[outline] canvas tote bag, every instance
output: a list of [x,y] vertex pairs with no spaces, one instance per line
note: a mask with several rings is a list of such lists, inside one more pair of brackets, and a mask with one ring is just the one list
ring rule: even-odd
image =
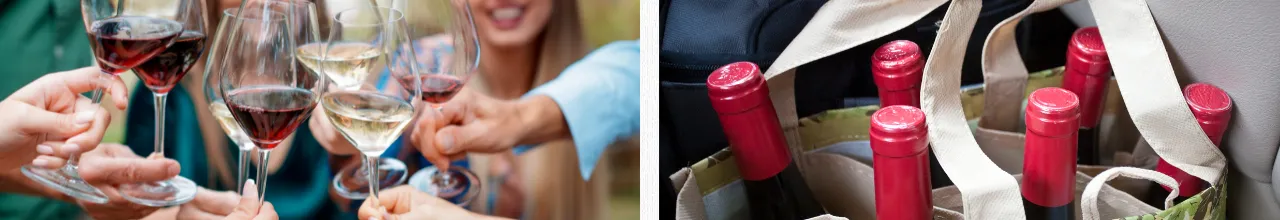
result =
[[[792,155],[804,155],[795,108],[794,93],[794,69],[799,66],[878,38],[904,27],[920,18],[946,1],[837,1],[827,2],[792,42],[765,74],[771,89],[771,95],[790,148]],[[991,163],[976,145],[963,148],[940,147],[934,141],[934,151],[949,175],[962,192],[962,200],[967,202],[963,209],[966,219],[990,219],[1011,217],[1022,219],[1021,201],[1015,179]],[[975,0],[959,0],[951,3],[940,27],[939,33],[925,68],[926,76],[932,71],[947,70],[948,74],[956,77],[954,89],[959,92],[959,71],[967,41],[977,17],[981,1]],[[709,215],[704,208],[717,206],[719,204],[702,204],[702,197],[688,189],[690,183],[701,182],[682,179],[679,172],[673,182],[682,183],[678,197],[677,219],[700,219]],[[811,168],[808,156],[793,156],[807,178],[816,168]],[[957,107],[958,118],[963,125],[963,114]],[[817,181],[809,180],[811,188],[823,188],[814,186]],[[931,132],[931,139],[938,139],[938,134]],[[958,107],[959,99],[958,94],[954,99]],[[967,128],[963,133],[969,136]],[[870,174],[864,179],[870,181]],[[955,213],[943,211],[934,213]],[[826,206],[832,202],[822,202]]]
[[[1204,176],[1196,175],[1216,185],[1197,197],[1186,201],[1184,206],[1155,214],[1162,217],[1177,216],[1190,216],[1199,219],[1222,218],[1224,188],[1219,178],[1223,177],[1225,157],[1210,143],[1206,149],[1195,145],[1209,143],[1188,111],[1153,19],[1144,1],[1096,1],[1090,1],[1096,16],[1116,74],[1120,92],[1138,130],[1144,134],[1157,134],[1148,140],[1169,145],[1155,151],[1170,161],[1177,160],[1183,165],[1198,169]],[[1023,136],[1020,132],[1022,102],[1026,89],[1028,75],[1012,39],[1013,26],[1023,17],[1031,13],[1046,11],[1071,2],[1063,0],[1041,0],[1034,2],[1026,9],[998,25],[987,38],[983,58],[986,93],[983,113],[975,133],[983,149],[996,155],[993,159],[1007,171],[1020,172]],[[1150,170],[1131,168],[1115,168],[1101,173],[1096,180],[1087,175],[1077,175],[1078,210],[1084,219],[1114,218],[1149,212],[1154,209],[1119,191],[1098,195],[1105,182],[1120,176],[1150,180],[1176,188],[1176,184],[1170,177]],[[1105,203],[1104,212],[1099,212],[1099,200],[1110,201]],[[1171,208],[1173,195],[1168,195],[1165,208]],[[1080,171],[1096,170],[1100,168],[1081,166]],[[1151,66],[1155,66],[1155,71],[1137,72]],[[953,126],[936,129],[960,129]],[[1181,138],[1175,139],[1151,140],[1157,138]],[[931,85],[927,75],[925,86]],[[1087,187],[1080,189],[1087,182]]]

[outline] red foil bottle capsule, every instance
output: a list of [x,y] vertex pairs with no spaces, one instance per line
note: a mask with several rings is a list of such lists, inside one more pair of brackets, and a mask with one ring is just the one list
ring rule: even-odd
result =
[[1026,113],[1026,131],[1023,174],[1021,185],[1021,191],[1024,198],[1024,207],[1028,219],[1073,220],[1072,202],[1074,194],[1077,129],[1080,123],[1080,102],[1075,94],[1064,89],[1050,87],[1036,90],[1029,95]]
[[1106,92],[1111,73],[1111,66],[1101,37],[1097,27],[1087,27],[1076,30],[1069,43],[1062,88],[1075,93],[1080,100],[1081,124],[1079,135],[1078,158],[1080,164],[1096,165],[1100,164],[1098,149],[1098,142],[1099,132],[1096,128],[1100,121]]
[[769,96],[769,92],[766,81],[757,65],[749,62],[737,62],[722,67],[714,71],[707,79],[708,93],[712,106],[716,111],[727,138],[745,186],[752,219],[805,219],[824,214],[823,208],[813,199],[812,194],[790,157],[777,115]]
[[[880,47],[873,53],[871,62],[873,79],[877,85],[881,107],[900,105],[910,106],[920,108],[920,89],[923,75],[924,57],[918,45],[911,41],[905,40],[894,40]],[[932,187],[936,188],[954,185],[942,169],[935,156],[929,153]]]
[[920,107],[920,86],[922,81],[924,60],[918,45],[910,41],[904,40],[895,40],[878,48],[872,56],[872,73],[874,81],[878,88],[881,106],[905,105],[916,107]]
[[[1215,145],[1220,147],[1221,140],[1231,117],[1232,102],[1230,97],[1221,89],[1212,85],[1203,83],[1195,83],[1185,87],[1183,92],[1187,103],[1202,129]],[[1176,201],[1180,202],[1196,194],[1205,189],[1205,182],[1169,164],[1162,157],[1158,163],[1156,170],[1172,177],[1179,183],[1178,197]],[[1158,207],[1162,207],[1164,197],[1170,188],[1158,185],[1161,191],[1153,190],[1147,203],[1158,203]]]
[[870,144],[874,154],[873,164],[874,168],[875,196],[877,220],[916,220],[932,218],[932,204],[927,128],[923,111],[914,107],[903,105],[895,105],[879,110],[871,116]]

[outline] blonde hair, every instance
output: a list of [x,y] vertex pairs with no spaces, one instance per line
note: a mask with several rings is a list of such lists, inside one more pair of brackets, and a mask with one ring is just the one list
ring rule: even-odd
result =
[[[571,139],[563,139],[541,144],[534,149],[516,157],[515,169],[519,169],[523,193],[526,194],[524,202],[523,215],[530,219],[606,219],[608,200],[608,168],[598,167],[593,173],[591,181],[585,181],[579,169],[576,149]],[[529,88],[534,88],[554,79],[570,65],[585,56],[589,49],[584,34],[577,0],[555,0],[551,14],[537,44],[539,49],[536,65]],[[472,169],[483,178],[489,179],[487,163],[495,156],[478,156],[473,156]],[[496,191],[495,183],[485,179],[484,183],[494,183],[483,186],[485,191]],[[482,205],[472,205],[476,210],[483,212],[489,211]],[[607,164],[606,159],[602,158],[598,164]],[[488,86],[477,86],[478,90]],[[487,201],[483,197],[479,201]]]
[[[530,219],[606,219],[608,184],[607,167],[596,168],[591,180],[585,182],[581,174],[575,147],[571,139],[565,139],[546,143],[518,157],[516,163],[523,179],[525,198],[524,215]],[[584,34],[577,0],[556,0],[552,10],[552,16],[548,21],[543,34],[535,74],[530,89],[554,79],[570,65],[585,56],[588,50]],[[603,157],[598,164],[608,164]]]

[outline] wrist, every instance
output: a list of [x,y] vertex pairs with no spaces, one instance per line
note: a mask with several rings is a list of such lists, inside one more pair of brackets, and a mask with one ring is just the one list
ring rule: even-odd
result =
[[562,138],[568,137],[567,126],[560,111],[559,106],[550,97],[543,95],[535,95],[521,99],[511,106],[507,106],[517,112],[519,127],[519,132],[515,135],[516,145],[536,144]]

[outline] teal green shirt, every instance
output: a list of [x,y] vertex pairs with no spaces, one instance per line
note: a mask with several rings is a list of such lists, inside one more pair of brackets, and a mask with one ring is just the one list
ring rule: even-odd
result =
[[4,80],[0,80],[0,97],[6,97],[28,83],[48,73],[69,70],[92,65],[93,58],[79,9],[78,1],[70,0],[0,0],[0,68],[0,73],[4,74]]
[[[48,73],[69,70],[91,65],[93,60],[81,17],[78,1],[70,0],[0,0],[0,74],[4,75],[4,80],[0,80],[0,98],[6,97],[30,82]],[[0,219],[73,219],[81,215],[80,208],[73,204],[45,198],[14,194],[0,193]]]
[[[278,171],[268,177],[266,200],[274,204],[281,219],[356,219],[355,212],[342,212],[336,203],[331,200],[328,193],[333,177],[329,168],[328,153],[319,144],[311,133],[308,125],[304,124],[296,131],[294,141],[282,166]],[[215,175],[211,173],[197,116],[197,112],[188,88],[180,85],[170,92],[166,108],[165,157],[177,160],[182,166],[181,175],[206,188],[223,191],[234,191],[234,186],[224,186],[211,179]],[[129,106],[127,120],[125,142],[137,155],[150,155],[154,150],[154,109],[153,94],[144,86],[140,84],[131,91],[135,91]],[[230,145],[230,139],[226,139],[227,146],[217,147],[225,150],[230,156],[223,166],[234,167],[237,159],[238,149]],[[199,74],[190,74],[186,77],[199,77]],[[285,155],[273,154],[273,158]],[[250,173],[250,177],[257,175]]]

